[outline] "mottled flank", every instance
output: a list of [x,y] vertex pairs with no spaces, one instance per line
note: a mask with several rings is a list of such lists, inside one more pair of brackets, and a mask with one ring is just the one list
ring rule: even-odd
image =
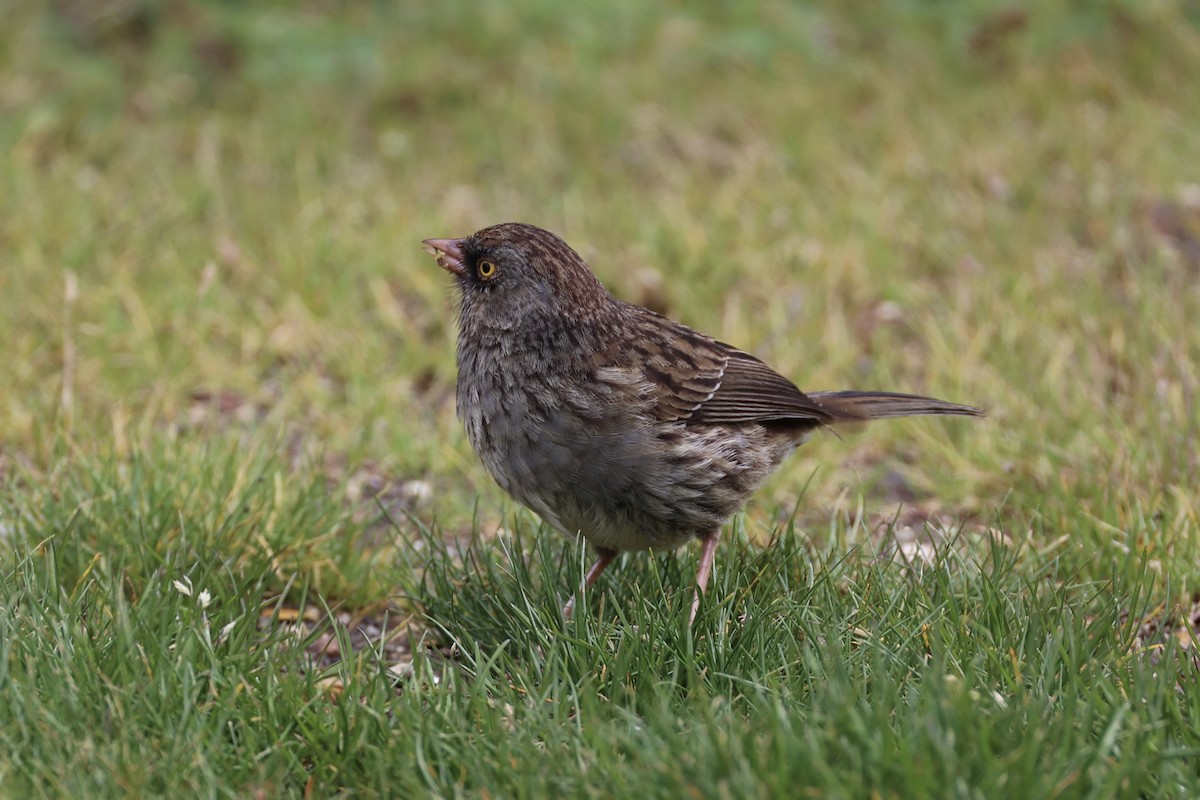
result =
[[[616,300],[598,281],[581,257],[556,235],[530,225],[510,223],[489,227],[461,240],[429,240],[454,273],[461,292],[457,407],[471,444],[499,485],[565,534],[586,537],[603,555],[588,580],[593,580],[615,550],[677,547],[692,538],[706,539],[705,558],[718,530],[812,429],[841,421],[921,414],[981,415],[981,410],[924,397],[876,392],[835,392],[807,395],[755,357],[639,306]],[[702,589],[708,570],[703,559],[698,580]]]

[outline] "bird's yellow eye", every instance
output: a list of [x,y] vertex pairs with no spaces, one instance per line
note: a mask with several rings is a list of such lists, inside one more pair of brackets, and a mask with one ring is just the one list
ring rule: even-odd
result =
[[494,262],[489,260],[481,260],[477,265],[478,275],[483,279],[490,279],[496,274],[497,268]]

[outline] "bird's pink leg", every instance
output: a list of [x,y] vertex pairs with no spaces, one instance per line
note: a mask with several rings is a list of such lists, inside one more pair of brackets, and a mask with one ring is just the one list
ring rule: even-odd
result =
[[[580,593],[592,587],[600,575],[615,559],[620,552],[616,550],[605,548],[596,548],[597,559],[589,569],[580,588]],[[563,608],[563,616],[568,619],[572,617],[576,598],[572,596]]]
[[696,587],[691,611],[689,619],[689,626],[693,623],[698,611],[701,595],[705,593],[715,557],[715,549],[718,538],[718,531],[715,530],[701,537],[702,549],[696,577]]

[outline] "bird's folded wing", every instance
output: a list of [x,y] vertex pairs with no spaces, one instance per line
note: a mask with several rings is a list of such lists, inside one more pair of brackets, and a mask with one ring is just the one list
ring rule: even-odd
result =
[[653,388],[651,412],[659,419],[701,424],[720,424],[796,420],[820,424],[832,421],[833,416],[801,391],[790,381],[753,356],[651,312],[638,308],[632,324],[637,334],[633,351],[628,354]]
[[793,383],[751,355],[721,343],[715,343],[727,349],[728,360],[718,388],[708,400],[701,404],[688,421],[708,423],[740,423],[778,421],[809,421],[820,424],[832,421],[833,416],[796,387]]

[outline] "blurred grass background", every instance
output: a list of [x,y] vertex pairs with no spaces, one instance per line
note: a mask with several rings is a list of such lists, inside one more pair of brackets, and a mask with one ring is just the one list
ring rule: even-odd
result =
[[506,219],[534,223],[565,236],[613,291],[752,351],[808,389],[875,388],[928,393],[989,408],[986,422],[897,422],[806,444],[751,506],[743,527],[760,542],[793,516],[812,541],[839,540],[842,523],[880,535],[885,521],[992,533],[1054,553],[1068,573],[1105,581],[1114,563],[1142,559],[1164,609],[1189,602],[1197,587],[1200,332],[1200,10],[1184,0],[663,3],[443,2],[439,3],[11,1],[0,29],[0,406],[1,536],[12,544],[55,542],[54,589],[105,578],[139,596],[174,559],[243,577],[261,569],[273,591],[300,583],[351,607],[380,602],[397,586],[397,545],[432,523],[454,535],[512,525],[512,506],[483,474],[453,416],[454,303],[447,278],[419,248],[422,237],[460,235]]

